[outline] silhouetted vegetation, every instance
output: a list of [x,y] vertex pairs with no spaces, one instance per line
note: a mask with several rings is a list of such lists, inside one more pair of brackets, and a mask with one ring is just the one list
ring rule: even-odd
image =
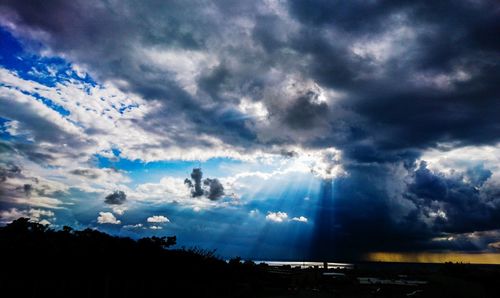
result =
[[[237,262],[228,263],[216,257],[215,252],[198,248],[182,249],[166,249],[176,244],[176,236],[143,238],[136,241],[129,238],[111,236],[105,233],[90,229],[77,231],[65,226],[57,232],[23,217],[0,229],[0,247],[2,258],[8,260],[1,269],[6,273],[0,282],[0,291],[15,293],[12,297],[138,297],[186,297],[190,296],[209,297],[249,297],[258,296],[271,289],[260,281],[265,273],[264,267],[253,264]],[[266,282],[273,283],[273,277]],[[275,286],[281,287],[278,281]]]
[[411,264],[365,263],[358,264],[352,269],[293,268],[289,266],[274,267],[235,257],[227,262],[217,257],[215,251],[198,248],[171,249],[176,243],[176,237],[153,237],[136,240],[113,236],[91,229],[76,231],[69,227],[56,231],[22,217],[0,229],[0,247],[2,258],[2,277],[0,281],[0,297],[245,297],[496,297],[499,292],[500,271],[498,266],[479,266],[467,264]]

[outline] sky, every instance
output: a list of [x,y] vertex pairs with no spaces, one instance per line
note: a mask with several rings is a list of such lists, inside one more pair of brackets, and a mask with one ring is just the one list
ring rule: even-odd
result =
[[90,228],[125,237],[177,236],[178,246],[214,249],[223,258],[238,256],[256,260],[389,260],[444,261],[449,259],[500,264],[500,38],[500,5],[495,0],[414,1],[324,1],[224,1],[34,1],[1,0],[0,5],[0,226],[22,216],[59,230],[66,225],[78,229]]

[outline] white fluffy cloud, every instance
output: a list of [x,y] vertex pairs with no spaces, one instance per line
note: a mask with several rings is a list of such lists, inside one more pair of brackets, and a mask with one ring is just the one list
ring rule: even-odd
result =
[[279,211],[277,212],[268,212],[268,214],[266,216],[266,220],[274,222],[279,223],[286,221],[288,218],[288,214],[284,212]]
[[154,216],[148,217],[147,220],[148,223],[167,223],[171,221],[166,217],[161,215],[156,215]]
[[302,216],[298,217],[293,217],[292,220],[295,221],[306,223],[308,222],[308,219],[306,217]]
[[[298,222],[307,223],[308,219],[304,216],[294,217],[290,218],[288,214],[286,212],[278,211],[276,212],[268,212],[266,216],[266,220],[273,222],[279,223],[295,221]],[[253,210],[251,211],[250,212],[250,216],[254,216],[259,213],[258,212],[254,212],[254,210]]]
[[[83,166],[92,154],[104,154],[114,148],[119,148],[121,157],[133,160],[138,159],[146,162],[162,160],[206,160],[213,157],[228,157],[245,160],[254,158],[253,154],[249,154],[242,148],[232,146],[216,137],[203,134],[189,136],[192,141],[188,150],[175,141],[179,134],[170,134],[170,130],[150,131],[137,123],[147,122],[146,115],[160,107],[158,102],[145,100],[134,94],[120,91],[111,81],[97,86],[75,80],[58,82],[54,88],[21,78],[14,72],[0,68],[0,80],[3,84],[0,89],[4,96],[0,96],[0,106],[4,112],[3,116],[11,120],[9,132],[19,134],[38,142],[46,141],[45,148],[38,148],[57,156],[56,163],[68,166],[78,160]],[[43,126],[35,124],[42,122],[64,135],[67,143],[59,144],[54,138],[55,136],[44,131]],[[51,102],[68,111],[69,115],[62,115],[40,101],[39,97],[48,98]],[[76,146],[81,153],[76,161],[72,151]],[[22,114],[18,113],[19,110],[24,110]],[[256,151],[257,155],[264,153]]]
[[97,222],[100,224],[120,224],[121,222],[120,220],[116,220],[118,219],[110,212],[99,212],[99,216],[97,218]]

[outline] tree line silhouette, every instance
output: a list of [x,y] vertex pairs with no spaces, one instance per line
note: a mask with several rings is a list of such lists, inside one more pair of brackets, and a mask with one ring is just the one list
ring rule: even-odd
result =
[[[255,265],[252,261],[243,262],[238,257],[228,262],[217,257],[215,251],[194,248],[171,249],[176,243],[176,237],[149,237],[136,240],[129,238],[113,236],[89,228],[79,231],[66,226],[59,230],[54,230],[25,218],[20,218],[0,229],[0,253],[4,261],[2,265],[3,276],[0,280],[0,297],[173,297],[254,297],[272,291],[280,291],[287,286],[286,281],[269,275],[265,269],[266,265]],[[1,293],[13,293],[5,296]]]

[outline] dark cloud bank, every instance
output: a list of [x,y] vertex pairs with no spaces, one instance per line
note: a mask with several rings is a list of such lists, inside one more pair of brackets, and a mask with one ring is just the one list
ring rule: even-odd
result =
[[[343,151],[343,162],[350,175],[325,184],[310,256],[356,257],[367,251],[416,251],[424,249],[480,250],[487,248],[488,241],[472,244],[464,233],[500,229],[500,189],[485,184],[492,174],[488,164],[472,166],[467,170],[449,175],[430,170],[426,164],[417,162],[423,151],[445,143],[454,146],[497,144],[500,140],[500,38],[500,9],[497,1],[289,1],[279,10],[265,9],[263,3],[251,1],[207,2],[187,1],[101,2],[87,1],[1,1],[2,19],[16,23],[19,37],[26,37],[28,32],[42,32],[38,37],[53,51],[83,65],[100,80],[121,80],[128,83],[122,88],[134,92],[149,100],[158,100],[164,107],[152,112],[141,125],[156,133],[166,133],[169,123],[175,123],[188,131],[215,137],[230,145],[250,152],[273,145],[298,145],[309,148],[336,147]],[[140,49],[201,52],[216,59],[215,66],[200,68],[195,80],[197,91],[191,94],[180,86],[174,75],[160,69],[160,62],[146,63],[145,53]],[[204,195],[213,200],[223,195],[223,187],[217,179],[202,179],[202,173],[195,170],[186,182],[195,197]],[[319,101],[320,91],[297,80],[291,93],[274,93],[274,89],[287,78],[288,73],[343,95],[337,100]],[[265,120],[246,117],[236,108],[244,96],[251,102],[260,102],[269,113]],[[169,136],[180,146],[203,146],[203,141],[195,136],[172,132]],[[451,234],[456,235],[451,242],[432,240]],[[112,194],[109,202],[121,202],[120,196]],[[241,26],[245,21],[252,26]]]

